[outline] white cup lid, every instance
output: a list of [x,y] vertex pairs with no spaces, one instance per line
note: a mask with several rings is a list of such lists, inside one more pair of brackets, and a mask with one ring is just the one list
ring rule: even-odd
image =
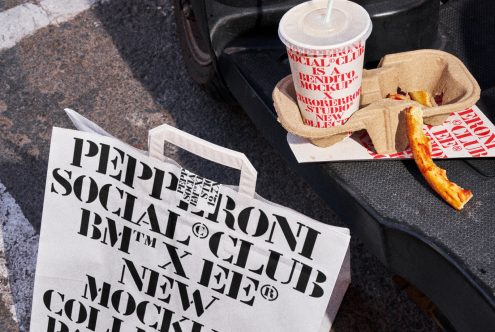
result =
[[366,10],[359,5],[353,2],[345,0],[335,0],[329,25],[323,21],[326,14],[327,0],[313,0],[297,5],[284,14],[279,24],[279,37],[285,45],[300,48],[312,50],[321,50],[338,48],[354,42],[368,38],[371,32],[372,26],[371,20]]

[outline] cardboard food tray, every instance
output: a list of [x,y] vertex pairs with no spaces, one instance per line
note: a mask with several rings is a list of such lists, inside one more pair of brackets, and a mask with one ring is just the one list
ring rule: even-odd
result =
[[[458,58],[446,52],[434,50],[420,50],[388,55],[384,57],[376,69],[364,71],[363,76],[360,109],[352,115],[344,125],[330,128],[317,128],[305,125],[301,117],[295,96],[294,84],[291,76],[287,76],[278,83],[273,92],[273,98],[275,109],[278,115],[278,120],[287,131],[296,136],[307,140],[319,147],[329,147],[347,137],[353,132],[366,131],[370,138],[375,151],[380,154],[393,154],[403,151],[407,148],[407,141],[405,123],[402,111],[409,106],[417,105],[424,108],[424,123],[431,125],[440,125],[454,112],[467,109],[476,103],[480,95],[480,87],[464,65]],[[393,100],[384,98],[390,93],[394,93],[398,87],[406,91],[415,91],[422,90],[426,91],[432,96],[443,93],[443,103],[439,106],[425,108],[413,100]]]

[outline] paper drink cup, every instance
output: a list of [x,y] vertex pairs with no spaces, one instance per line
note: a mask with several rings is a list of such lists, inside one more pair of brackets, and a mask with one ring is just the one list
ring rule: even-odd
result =
[[281,19],[278,32],[281,40],[286,45],[299,108],[305,124],[313,127],[326,128],[344,124],[354,112],[358,110],[361,92],[361,83],[362,79],[365,43],[371,32],[372,26],[371,20],[366,10],[357,4],[346,0],[335,0],[329,24],[324,22],[327,0],[315,0],[303,3],[292,8]]

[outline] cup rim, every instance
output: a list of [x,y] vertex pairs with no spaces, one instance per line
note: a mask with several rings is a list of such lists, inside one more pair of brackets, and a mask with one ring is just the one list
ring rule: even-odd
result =
[[[357,4],[356,5],[362,8],[368,18],[368,23],[367,28],[363,30],[363,32],[359,34],[355,37],[347,41],[336,44],[330,45],[321,45],[317,46],[311,45],[296,41],[283,35],[282,28],[279,22],[278,35],[280,39],[286,46],[290,48],[293,46],[302,50],[307,51],[306,53],[310,53],[312,51],[321,51],[338,49],[354,43],[358,41],[366,41],[372,33],[373,25],[371,19],[368,12],[363,8]],[[296,7],[306,4],[304,3],[297,5]],[[282,22],[283,16],[281,20]]]

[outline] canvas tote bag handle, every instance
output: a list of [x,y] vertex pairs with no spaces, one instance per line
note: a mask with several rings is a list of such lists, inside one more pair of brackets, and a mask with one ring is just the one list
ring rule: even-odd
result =
[[173,144],[189,152],[216,163],[236,169],[240,170],[240,179],[238,192],[251,198],[254,198],[257,178],[257,172],[246,156],[242,153],[225,148],[194,136],[169,125],[164,124],[149,131],[148,141],[149,153],[150,157],[162,160],[165,141]]

